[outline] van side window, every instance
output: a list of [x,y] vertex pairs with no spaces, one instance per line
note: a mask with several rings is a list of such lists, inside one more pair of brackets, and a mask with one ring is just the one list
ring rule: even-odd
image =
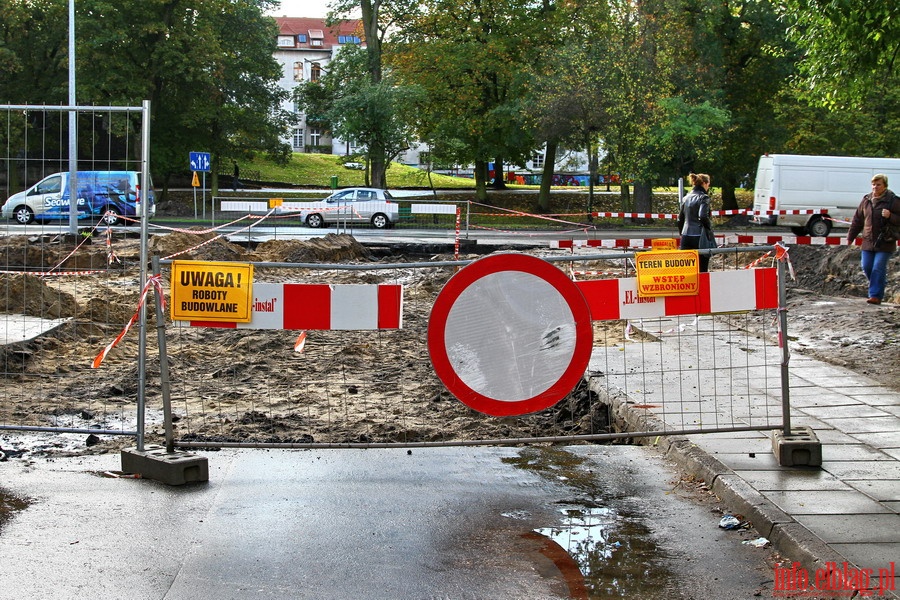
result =
[[54,176],[38,184],[34,192],[36,194],[42,194],[59,193],[61,190],[61,177]]

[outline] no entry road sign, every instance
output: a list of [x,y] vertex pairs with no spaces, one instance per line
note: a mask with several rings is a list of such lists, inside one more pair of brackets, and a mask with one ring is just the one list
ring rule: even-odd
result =
[[429,321],[428,346],[435,372],[451,393],[471,408],[493,416],[521,415],[549,408],[572,391],[583,376],[590,358],[593,339],[590,310],[578,287],[560,270],[540,258],[517,254],[499,254],[481,259],[467,266],[449,280],[438,296]]

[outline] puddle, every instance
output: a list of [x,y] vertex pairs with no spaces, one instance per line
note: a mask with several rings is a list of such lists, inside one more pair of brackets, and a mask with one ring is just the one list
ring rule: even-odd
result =
[[[651,531],[643,522],[640,514],[633,514],[628,504],[621,499],[606,497],[597,477],[589,469],[581,468],[585,459],[559,449],[549,448],[526,448],[517,456],[504,461],[570,487],[579,492],[578,499],[560,505],[561,522],[552,526],[536,529],[525,537],[537,534],[559,546],[577,566],[583,581],[584,597],[593,599],[614,598],[670,599],[678,596],[677,590],[670,589],[674,580],[673,574],[667,567],[667,562],[671,557],[657,544]],[[555,561],[565,574],[559,561]],[[575,591],[571,581],[568,586]]]
[[13,515],[16,512],[24,510],[31,502],[27,499],[21,498],[13,495],[0,488],[0,532],[2,532],[4,525]]
[[667,589],[672,582],[672,574],[667,571],[664,563],[667,556],[652,540],[648,529],[637,518],[608,507],[565,506],[561,510],[563,517],[560,525],[534,530],[539,534],[558,544],[575,562],[584,580],[584,586],[589,598],[616,598],[669,599],[674,597],[672,590]]
[[[49,431],[17,430],[13,428],[0,430],[0,453],[4,454],[6,459],[27,457],[70,456],[101,451],[108,446],[114,448],[124,445],[134,445],[136,436],[124,432],[136,430],[136,416],[133,410],[106,413],[77,410],[50,415],[44,426],[61,428],[57,432]],[[151,432],[163,422],[162,410],[145,410],[145,431]],[[101,431],[118,431],[124,433],[119,434],[91,433],[92,430]],[[69,432],[64,429],[77,429],[83,431]]]

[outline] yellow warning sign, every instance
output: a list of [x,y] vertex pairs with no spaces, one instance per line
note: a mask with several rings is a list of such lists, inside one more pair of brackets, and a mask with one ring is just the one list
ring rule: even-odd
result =
[[678,248],[677,244],[677,240],[673,238],[659,238],[651,240],[651,248],[654,250],[675,250]]
[[252,293],[253,265],[247,263],[185,261],[176,261],[172,263],[171,280],[171,319],[184,321],[249,322],[252,317],[251,303]]
[[283,199],[281,198],[270,198],[268,204],[268,208],[271,208],[270,209],[279,207],[283,205]]
[[635,255],[638,289],[638,296],[643,297],[686,296],[697,295],[699,291],[699,259],[697,250],[667,250],[657,251],[653,250]]
[[193,172],[192,185],[192,187],[199,187],[200,185],[199,179],[197,173],[198,172]]

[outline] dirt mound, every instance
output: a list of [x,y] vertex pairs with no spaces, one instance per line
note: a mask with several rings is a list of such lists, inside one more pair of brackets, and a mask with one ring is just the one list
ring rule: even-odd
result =
[[0,275],[0,293],[2,297],[0,301],[0,306],[4,312],[51,319],[75,316],[78,307],[75,299],[72,295],[49,286],[45,281],[32,275],[8,275]]
[[78,237],[73,240],[70,236],[54,235],[44,235],[40,236],[11,236],[3,239],[5,263],[7,267],[27,267],[37,270],[46,270],[51,268],[70,269],[102,269],[108,267],[108,255],[104,245],[92,243],[93,239]]
[[287,240],[273,240],[262,243],[248,256],[248,260],[263,262],[290,262],[294,263],[313,262],[348,262],[371,259],[371,253],[353,237],[346,234],[333,234],[329,233],[323,237],[303,241]]
[[155,254],[164,259],[216,261],[246,261],[246,252],[242,246],[229,242],[214,232],[199,230],[195,232],[187,230],[151,237],[148,248],[151,255]]
[[[806,245],[797,245],[789,247],[789,257],[794,268],[796,280],[788,278],[787,289],[795,288],[832,296],[867,297],[868,283],[860,265],[860,251],[858,247],[844,246],[821,247]],[[894,259],[888,262],[887,286],[885,302],[900,303],[900,261]]]

